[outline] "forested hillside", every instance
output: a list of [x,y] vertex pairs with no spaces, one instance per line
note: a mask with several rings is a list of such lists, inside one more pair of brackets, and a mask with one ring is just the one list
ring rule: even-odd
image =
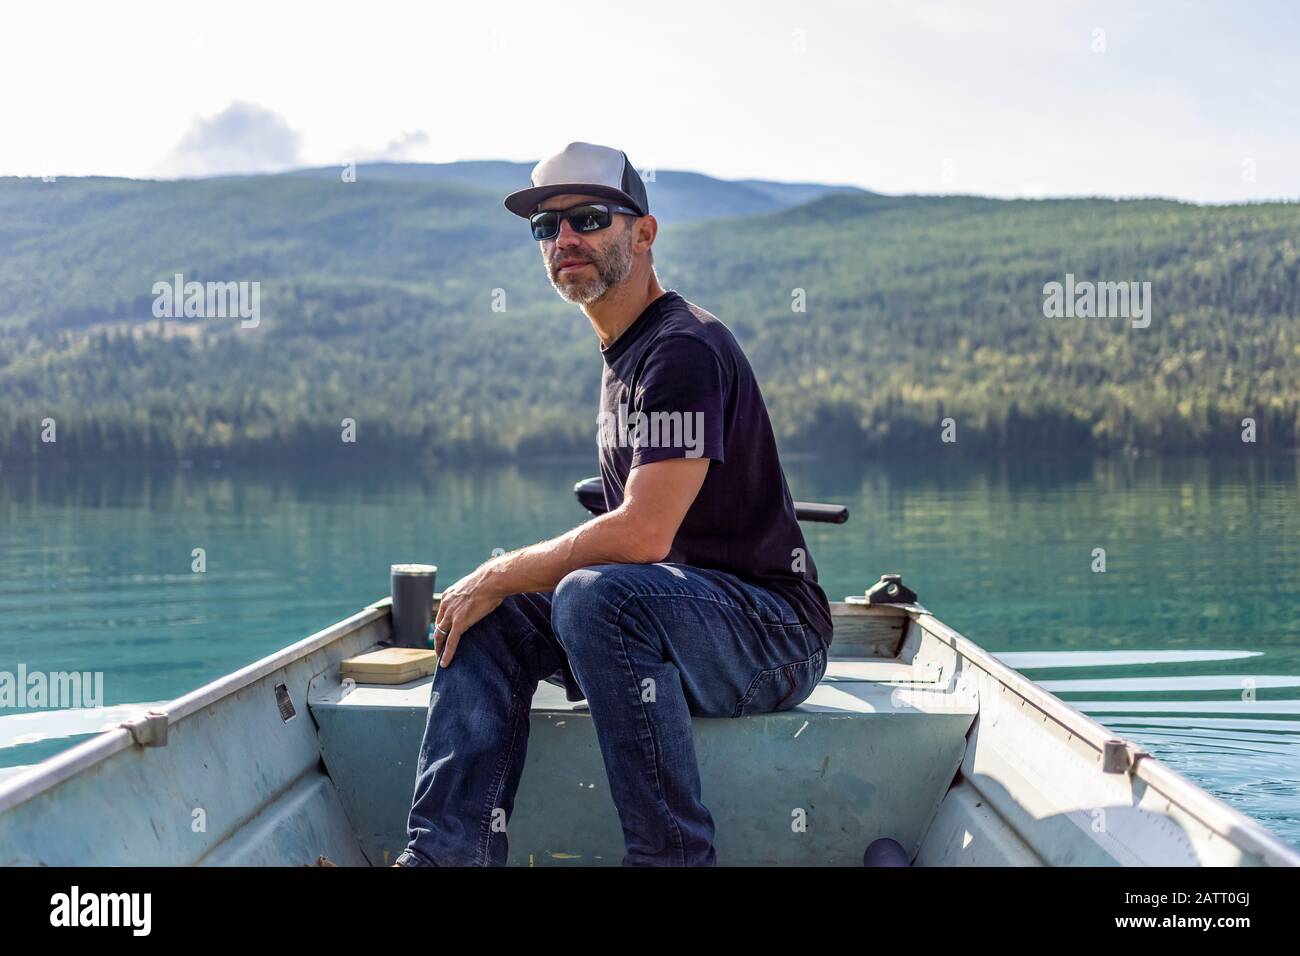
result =
[[[552,291],[525,224],[501,208],[501,193],[435,176],[362,176],[353,184],[320,173],[178,182],[0,180],[0,460],[51,457],[397,458],[593,451],[601,360],[586,316]],[[963,197],[891,197],[833,191],[802,204],[739,216],[665,222],[655,248],[661,282],[716,314],[735,331],[759,374],[784,449],[833,454],[909,453],[938,445],[942,418],[954,418],[959,447],[974,452],[1240,449],[1241,419],[1256,419],[1259,449],[1296,447],[1300,424],[1300,211],[1298,204],[1204,207],[1161,201],[1002,201]],[[189,280],[261,282],[261,323],[250,329],[231,318],[155,319],[152,285],[177,273]],[[1143,330],[1124,318],[1045,318],[1043,286],[1069,273],[1081,280],[1151,282],[1151,324]],[[342,418],[357,422],[357,443],[340,441]],[[57,421],[57,443],[41,442],[41,420]],[[684,179],[679,188],[705,191],[708,184]],[[748,184],[771,199],[773,184]]]

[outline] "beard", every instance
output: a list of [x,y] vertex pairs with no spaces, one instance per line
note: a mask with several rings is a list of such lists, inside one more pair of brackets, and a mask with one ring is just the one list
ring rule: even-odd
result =
[[[626,229],[624,235],[603,250],[594,250],[589,261],[593,267],[594,275],[558,277],[558,267],[548,263],[548,272],[551,283],[560,296],[571,303],[586,305],[599,301],[614,287],[626,280],[632,270],[634,235],[633,229]],[[561,255],[557,259],[566,258]]]

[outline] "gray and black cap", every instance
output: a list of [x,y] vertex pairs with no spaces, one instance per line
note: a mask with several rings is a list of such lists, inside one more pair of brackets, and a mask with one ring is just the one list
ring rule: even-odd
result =
[[517,216],[528,218],[542,201],[553,195],[574,194],[597,196],[617,201],[636,209],[642,216],[649,213],[648,199],[644,183],[624,152],[608,147],[582,142],[571,142],[561,151],[540,161],[534,168],[531,175],[532,187],[513,192],[504,199],[504,206]]

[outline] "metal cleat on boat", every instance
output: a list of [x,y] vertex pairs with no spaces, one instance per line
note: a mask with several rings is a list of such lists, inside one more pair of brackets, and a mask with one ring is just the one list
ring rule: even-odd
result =
[[1102,768],[1105,773],[1131,773],[1140,758],[1149,756],[1149,753],[1131,742],[1120,738],[1110,738],[1103,743]]
[[169,719],[166,712],[157,710],[150,710],[142,717],[122,722],[119,726],[129,730],[135,743],[141,746],[163,746],[167,745]]
[[890,604],[919,604],[917,594],[902,584],[902,574],[882,574],[879,581],[866,592],[866,603],[871,605]]

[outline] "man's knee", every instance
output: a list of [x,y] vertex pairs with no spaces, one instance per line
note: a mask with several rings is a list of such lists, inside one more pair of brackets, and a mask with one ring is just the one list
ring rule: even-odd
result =
[[552,605],[552,623],[559,637],[580,630],[583,623],[616,613],[623,600],[631,593],[629,578],[640,565],[604,564],[575,569],[560,580],[554,591]]

